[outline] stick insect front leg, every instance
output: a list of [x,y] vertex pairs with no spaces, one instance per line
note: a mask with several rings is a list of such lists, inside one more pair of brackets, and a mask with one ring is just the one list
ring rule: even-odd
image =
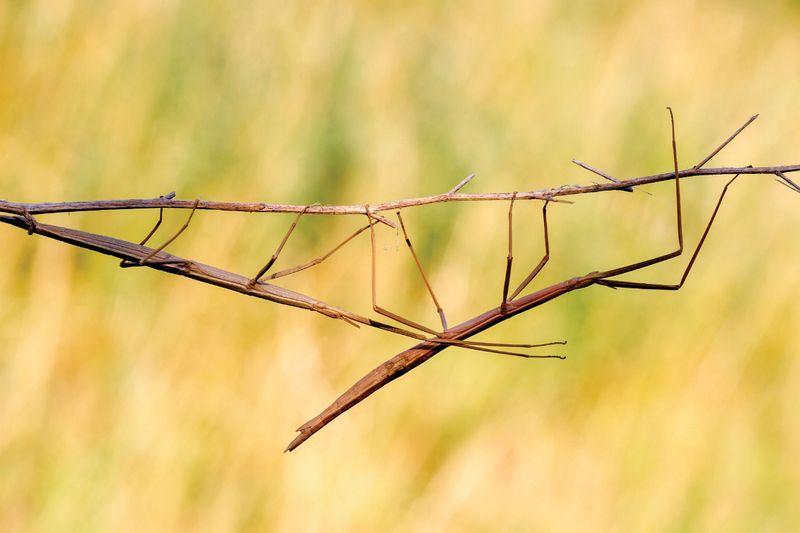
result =
[[[159,214],[158,219],[153,227],[150,231],[139,243],[140,245],[144,246],[155,233],[163,222],[163,208],[159,208]],[[119,266],[123,268],[133,266],[138,266],[138,263],[124,259],[120,261]]]
[[[124,268],[153,265],[186,264],[186,260],[153,260],[151,259],[177,239],[189,226],[200,202],[198,198],[194,203],[189,215],[187,219],[181,228],[161,245],[142,258],[137,262],[126,261],[126,260],[121,261],[120,266]],[[154,227],[143,240],[140,244],[143,245],[152,237],[160,226],[163,220],[163,209],[159,210],[159,218]],[[170,197],[169,195],[162,198]]]
[[251,287],[258,283],[261,277],[265,275],[266,273],[273,265],[278,258],[280,253],[296,227],[300,219],[306,212],[310,206],[305,206],[292,223],[283,238],[280,242],[276,250],[267,262],[250,281],[248,286]]

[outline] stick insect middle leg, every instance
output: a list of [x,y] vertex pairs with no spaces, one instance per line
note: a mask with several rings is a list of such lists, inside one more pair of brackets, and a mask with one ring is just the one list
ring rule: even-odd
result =
[[[425,338],[428,342],[441,343],[481,351],[526,357],[560,357],[558,356],[537,356],[515,352],[494,349],[489,347],[526,348],[533,348],[566,343],[562,341],[535,344],[520,344],[471,341],[442,337],[443,333],[437,332],[425,326],[380,307],[377,303],[376,264],[376,254],[374,222],[370,214],[369,206],[365,206],[365,211],[370,222],[371,254],[372,302],[373,310],[379,314],[433,336],[433,338]],[[416,263],[438,310],[442,310],[436,299],[418,260]],[[415,258],[417,258],[407,234],[402,218],[398,215],[408,246]],[[415,332],[403,329],[401,334],[408,336],[419,336]],[[444,317],[443,309],[439,315]]]
[[[544,255],[539,262],[514,291],[508,301],[513,301],[531,282],[539,273],[547,263],[550,257],[549,236],[547,218],[547,207],[549,202],[545,201],[542,211],[544,234],[544,243],[545,251]],[[509,238],[511,238],[511,229],[509,229]],[[511,245],[509,245],[509,250],[511,249]]]
[[516,191],[512,193],[508,214],[508,251],[504,281],[503,286],[503,292],[501,302],[501,309],[505,311],[508,300],[508,294],[513,258],[513,209],[517,193]]

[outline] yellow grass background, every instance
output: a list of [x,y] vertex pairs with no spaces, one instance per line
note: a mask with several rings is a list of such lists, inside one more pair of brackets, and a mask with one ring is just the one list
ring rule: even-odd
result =
[[[295,429],[371,368],[408,346],[404,340],[144,269],[121,270],[108,258],[0,226],[0,530],[11,531],[787,531],[800,527],[800,413],[799,196],[766,177],[743,177],[732,190],[686,288],[674,294],[589,288],[519,317],[485,336],[487,340],[540,341],[567,339],[566,361],[530,361],[450,349],[343,416],[290,455],[281,453]],[[48,1],[0,3],[0,196],[17,202],[152,197],[175,190],[180,198],[299,203],[363,203],[440,193],[475,171],[469,191],[527,190],[595,179],[568,162],[574,156],[622,178],[671,169],[666,104],[676,109],[681,166],[692,166],[755,111],[762,117],[711,164],[800,163],[800,35],[798,2],[327,2]],[[662,183],[643,193],[585,196],[551,209],[553,258],[536,286],[662,253],[675,246],[672,186]],[[453,324],[498,303],[505,258],[505,203],[440,206],[407,210],[405,219]],[[272,252],[292,217],[203,212],[170,251],[241,272],[254,273]],[[369,311],[369,247],[364,235],[327,263],[285,284],[356,312]],[[382,305],[435,326],[436,317],[408,255],[392,231],[381,230],[379,291]],[[364,220],[305,217],[279,263],[284,268],[323,253]],[[133,240],[143,237],[156,217],[152,211],[48,216],[41,219]],[[686,241],[694,246],[723,183],[722,177],[685,181]],[[539,259],[542,247],[539,204],[517,205],[516,281]],[[631,278],[676,281],[686,258]],[[161,239],[184,221],[182,213],[169,213]]]

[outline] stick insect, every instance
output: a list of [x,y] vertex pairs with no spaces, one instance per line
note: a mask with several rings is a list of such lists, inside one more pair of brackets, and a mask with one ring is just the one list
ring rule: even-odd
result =
[[[673,170],[663,174],[620,180],[581,162],[575,163],[609,181],[601,184],[567,186],[528,192],[466,194],[459,192],[474,176],[468,176],[445,194],[373,205],[349,206],[258,204],[239,204],[219,202],[175,200],[174,193],[150,200],[125,200],[39,204],[23,204],[0,200],[0,212],[8,213],[0,221],[36,234],[116,257],[123,268],[146,267],[186,277],[273,302],[315,312],[356,327],[367,326],[416,340],[417,344],[379,365],[356,383],[321,413],[298,428],[299,433],[286,450],[291,451],[337,417],[385,385],[428,360],[443,350],[451,347],[530,358],[564,358],[560,355],[542,355],[521,351],[566,343],[562,341],[539,343],[496,343],[470,340],[476,335],[508,319],[573,291],[595,285],[617,289],[676,290],[682,287],[693,267],[730,186],[743,174],[773,175],[779,183],[800,194],[800,187],[786,175],[800,170],[800,165],[769,167],[703,168],[707,163],[751,123],[757,116],[753,116],[699,163],[689,169],[679,170],[673,111],[668,107],[671,127]],[[562,196],[617,190],[632,192],[639,186],[668,180],[674,181],[677,243],[676,249],[649,259],[602,271],[594,271],[529,293],[525,292],[549,261],[550,251],[547,211],[550,202],[563,202]],[[455,326],[448,326],[445,310],[436,295],[413,246],[401,212],[406,207],[453,201],[492,201],[508,201],[508,254],[498,306]],[[198,210],[207,210],[297,213],[273,254],[254,276],[249,277],[170,254],[164,250],[186,231]],[[375,313],[400,325],[378,320],[341,308],[269,282],[319,265],[368,230],[370,236],[372,309]],[[378,225],[399,229],[441,323],[442,331],[437,331],[378,305],[375,233]],[[616,278],[682,256],[684,249],[680,179],[701,175],[733,175],[724,187],[689,261],[677,283],[647,283]],[[305,263],[270,273],[302,217],[309,215],[356,215],[366,217],[366,222],[326,253]],[[138,243],[39,222],[35,215],[57,212],[159,208],[158,220],[146,237]],[[542,200],[542,221],[545,253],[513,291],[510,283],[513,264],[513,212],[515,203],[523,200]],[[164,209],[189,209],[189,215],[180,229],[155,249],[146,244],[157,232],[163,220]],[[380,213],[395,212],[397,224]]]

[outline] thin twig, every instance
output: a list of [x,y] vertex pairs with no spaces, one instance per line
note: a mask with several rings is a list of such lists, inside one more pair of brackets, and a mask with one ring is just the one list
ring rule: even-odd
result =
[[455,194],[467,184],[475,177],[475,174],[469,174],[450,190],[447,194],[451,195]]
[[[157,198],[151,199],[110,200],[42,203],[19,203],[0,200],[0,212],[22,214],[25,208],[32,215],[69,212],[140,209],[193,209],[195,202],[188,200],[166,200]],[[623,189],[675,179],[674,171],[622,180],[616,183],[601,183],[585,185],[570,185],[517,193],[515,201],[530,200],[565,202],[562,197]],[[370,204],[370,216],[393,228],[397,225],[387,218],[379,217],[376,213],[416,206],[463,201],[510,201],[513,192],[495,193],[459,193],[451,195],[446,194]],[[800,164],[778,166],[748,167],[691,168],[679,171],[679,178],[726,175],[774,175],[800,172]],[[300,213],[308,206],[303,205],[207,201],[201,200],[197,205],[197,210],[228,211],[259,213]],[[306,213],[310,215],[365,215],[364,205],[318,205],[309,207]]]
[[757,119],[759,115],[755,114],[748,119],[744,124],[733,133],[721,144],[699,163],[694,166],[693,169],[698,169],[702,167],[725,147],[748,126]]

